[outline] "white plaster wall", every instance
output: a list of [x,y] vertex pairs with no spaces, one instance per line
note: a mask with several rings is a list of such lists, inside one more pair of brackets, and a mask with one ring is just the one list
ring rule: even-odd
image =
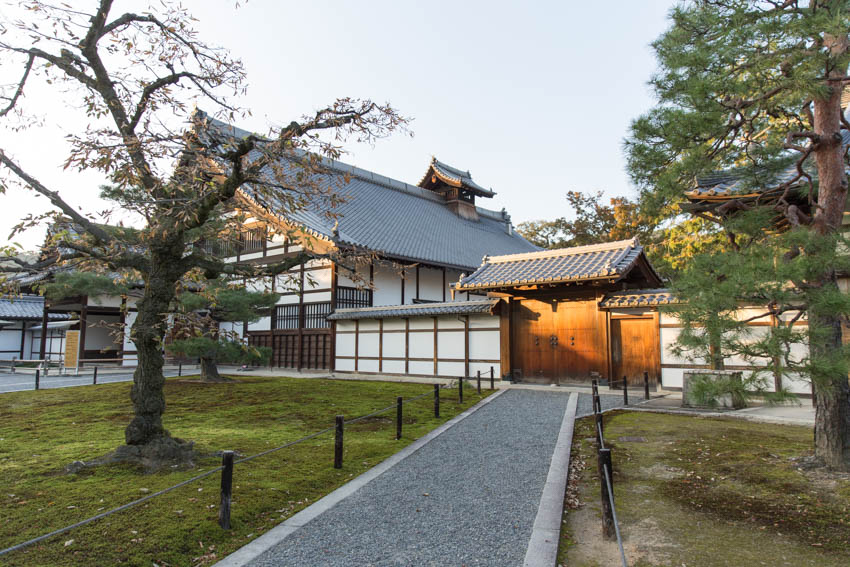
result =
[[122,300],[120,296],[98,296],[94,297],[89,297],[88,301],[89,305],[94,305],[108,307],[120,307],[122,303]]
[[433,318],[429,317],[419,317],[413,318],[413,317],[409,319],[409,329],[426,329],[433,330],[434,326]]
[[405,323],[404,319],[397,318],[384,319],[384,331],[395,330],[405,330]]
[[[477,371],[480,371],[482,376],[482,387],[484,387],[484,378],[489,382],[490,368],[493,367],[495,380],[500,380],[501,374],[501,368],[499,363],[470,363],[470,376],[476,376]],[[490,387],[488,382],[486,387]]]
[[681,388],[683,383],[683,375],[684,369],[680,368],[662,368],[661,384],[665,388]]
[[405,365],[404,361],[384,360],[383,363],[383,372],[389,374],[404,374],[405,369]]
[[358,372],[378,372],[379,368],[379,360],[363,359],[359,359],[358,364]]
[[[419,298],[436,301],[443,301],[443,275],[442,270],[438,270],[425,267],[420,267],[419,272],[420,279],[419,286]],[[446,300],[449,295],[446,291]]]
[[0,332],[0,351],[12,351],[10,352],[0,352],[0,360],[20,359],[21,327],[19,322],[16,327],[4,327]]
[[[89,316],[86,332],[86,339],[85,350],[98,350],[109,347],[113,350],[118,350],[119,346],[116,342],[119,337],[113,336],[113,332],[117,331],[117,324],[121,321],[119,316],[99,316]],[[97,320],[109,325],[109,327],[96,326]]]
[[402,333],[383,333],[383,357],[404,357],[405,353],[405,335]]
[[438,317],[438,329],[465,329],[465,321],[461,318],[464,316],[449,316],[445,317]]
[[260,318],[257,322],[248,323],[248,331],[267,331],[271,329],[271,320],[269,316]]
[[376,264],[374,270],[374,279],[373,306],[398,305],[401,301],[401,280],[399,274],[394,270],[389,267],[382,264]]
[[434,375],[433,369],[434,370],[433,362],[417,361],[409,361],[409,374]]
[[438,358],[455,359],[461,359],[465,358],[465,354],[464,333],[460,332],[438,332],[437,350]]
[[313,270],[305,272],[305,289],[328,289],[332,287],[332,271],[329,265],[328,267],[318,270]]
[[137,316],[137,312],[131,311],[126,314],[125,321],[125,326],[124,341],[123,350],[128,351],[135,351],[136,347],[130,338],[131,330]]
[[500,360],[500,335],[499,331],[471,331],[469,335],[469,359]]
[[418,333],[411,333],[409,340],[409,354],[410,358],[433,358],[434,355],[433,332],[422,332]]
[[336,336],[336,354],[339,356],[354,356],[355,342],[355,334],[338,334]]
[[469,318],[469,324],[470,328],[481,328],[498,329],[500,325],[500,320],[499,316],[486,314],[484,315],[471,315]]
[[[337,359],[335,365],[335,369],[339,371],[354,371],[354,359]],[[353,352],[353,345],[352,350]]]
[[440,362],[438,364],[438,375],[440,376],[459,377],[464,376],[465,366],[462,362]]
[[358,356],[363,357],[378,357],[379,351],[379,335],[376,333],[365,333],[361,332],[359,335],[358,350]]

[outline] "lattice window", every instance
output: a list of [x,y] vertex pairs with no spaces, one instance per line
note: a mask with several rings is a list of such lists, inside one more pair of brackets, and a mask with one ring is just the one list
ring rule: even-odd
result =
[[304,304],[304,309],[305,317],[304,324],[306,329],[315,329],[328,328],[331,326],[330,322],[325,319],[331,312],[331,302],[322,302],[320,303],[316,303]]
[[353,287],[341,286],[336,287],[336,308],[342,309],[347,308],[371,307],[373,302],[373,292],[369,289],[361,289]]
[[275,307],[274,328],[277,329],[299,329],[299,305],[295,304],[291,305],[280,305]]

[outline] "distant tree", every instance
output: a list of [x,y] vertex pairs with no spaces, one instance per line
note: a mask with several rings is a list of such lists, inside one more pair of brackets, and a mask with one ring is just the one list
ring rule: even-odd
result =
[[[69,170],[95,170],[109,182],[102,195],[118,209],[135,213],[141,221],[133,227],[109,225],[110,213],[81,212],[68,199],[69,190],[49,188],[11,154],[15,147],[0,148],[0,176],[3,186],[16,183],[47,198],[56,210],[45,216],[26,215],[16,232],[64,214],[75,228],[55,232],[50,238],[55,253],[34,263],[8,256],[18,270],[35,273],[59,264],[108,272],[128,273],[142,282],[142,294],[130,336],[139,355],[131,395],[135,415],[125,430],[125,444],[118,452],[130,459],[149,454],[185,457],[191,445],[172,438],[163,425],[163,342],[168,326],[168,316],[181,282],[188,278],[214,280],[222,275],[256,279],[282,273],[310,258],[305,252],[268,267],[244,262],[227,263],[201,245],[206,241],[236,237],[245,218],[237,198],[239,188],[249,188],[261,211],[252,213],[279,219],[312,202],[329,210],[340,200],[335,190],[348,180],[327,169],[325,159],[340,156],[340,144],[347,139],[370,143],[407,125],[390,105],[344,97],[262,136],[232,130],[212,120],[215,116],[230,122],[246,114],[230,100],[246,91],[244,65],[221,49],[203,42],[195,31],[191,14],[176,1],[164,0],[144,11],[113,14],[113,1],[58,3],[30,0],[19,6],[5,6],[0,21],[0,62],[8,75],[17,64],[19,81],[0,86],[0,124],[13,130],[39,123],[40,115],[50,113],[53,121],[70,114],[86,121],[87,127],[68,136],[70,151],[64,163]],[[52,96],[29,106],[25,93],[32,88],[48,89]],[[191,110],[193,101],[211,107],[212,116]]]
[[201,380],[208,382],[224,381],[218,371],[217,364],[223,362],[252,363],[257,362],[262,363],[267,362],[272,353],[270,348],[249,346],[243,338],[224,329],[223,322],[254,322],[270,312],[279,298],[280,294],[261,291],[250,291],[241,285],[227,282],[220,279],[207,283],[203,288],[196,291],[183,291],[177,298],[177,308],[172,330],[173,340],[165,346],[169,352],[190,357],[196,357],[200,359]]
[[[842,342],[842,323],[850,314],[850,298],[838,289],[837,276],[843,268],[841,229],[848,189],[848,156],[841,134],[850,127],[841,110],[842,89],[850,82],[850,4],[845,0],[715,0],[679,2],[671,11],[672,26],[653,44],[660,66],[651,82],[658,98],[657,106],[634,122],[626,144],[629,171],[640,188],[642,202],[658,210],[672,210],[698,177],[725,169],[738,178],[736,196],[770,189],[758,198],[732,198],[708,218],[719,223],[729,236],[730,246],[755,258],[769,258],[777,267],[743,268],[739,262],[717,262],[715,279],[732,278],[744,290],[753,288],[765,273],[784,278],[780,283],[795,293],[779,297],[771,309],[778,312],[804,311],[807,318],[808,363],[804,364],[805,376],[814,382],[816,399],[815,454],[832,468],[850,470],[850,394],[848,354]],[[784,235],[776,227],[788,229]]]

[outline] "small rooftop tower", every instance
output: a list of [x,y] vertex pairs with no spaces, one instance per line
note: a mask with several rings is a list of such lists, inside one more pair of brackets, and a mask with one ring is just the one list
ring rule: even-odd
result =
[[473,181],[469,172],[465,172],[450,166],[432,157],[429,167],[418,186],[429,190],[441,195],[449,207],[459,216],[466,219],[477,221],[479,217],[475,207],[475,196],[491,198],[495,195],[494,191],[482,187]]

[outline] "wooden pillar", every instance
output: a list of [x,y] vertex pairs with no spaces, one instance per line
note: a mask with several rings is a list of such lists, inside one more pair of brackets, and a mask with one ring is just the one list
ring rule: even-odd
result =
[[405,345],[405,374],[409,374],[409,318],[405,318],[405,339],[404,337]]
[[433,363],[434,371],[433,369],[434,376],[438,376],[438,318],[434,316],[433,321],[434,325],[433,326]]
[[464,319],[464,376],[470,376],[469,347],[469,315],[466,315]]
[[48,303],[47,298],[44,298],[41,326],[40,348],[39,350],[40,354],[39,358],[43,360],[46,356],[47,325],[48,321]]
[[20,352],[19,359],[24,359],[25,344],[26,330],[27,323],[24,319],[20,322],[22,326],[21,331]]
[[446,302],[447,285],[446,268],[442,266],[442,302]]
[[[331,262],[331,311],[334,312],[337,308],[337,295],[338,277],[337,266],[335,262]],[[331,342],[330,349],[330,360],[329,362],[330,370],[335,371],[336,351],[336,343],[337,325],[336,321],[332,321],[330,338]]]
[[401,276],[401,300],[400,304],[403,305],[405,304],[405,283],[406,267],[402,267]]
[[356,373],[359,369],[359,319],[355,319],[355,351],[354,355],[355,359],[355,365],[354,369]]
[[513,299],[509,298],[508,300],[500,304],[500,374],[503,377],[512,372],[512,325]]
[[[80,315],[80,334],[79,359],[85,359],[85,349],[87,325],[88,303],[88,296],[83,296],[81,301],[82,305]],[[83,362],[78,362],[79,367],[83,366]]]
[[418,264],[417,263],[415,273],[416,277],[415,298],[416,300],[420,299],[420,265]]
[[305,274],[304,263],[300,263],[300,279],[299,296],[298,319],[298,333],[296,359],[297,370],[301,372],[303,361],[303,331],[305,323],[304,310],[304,288]]

